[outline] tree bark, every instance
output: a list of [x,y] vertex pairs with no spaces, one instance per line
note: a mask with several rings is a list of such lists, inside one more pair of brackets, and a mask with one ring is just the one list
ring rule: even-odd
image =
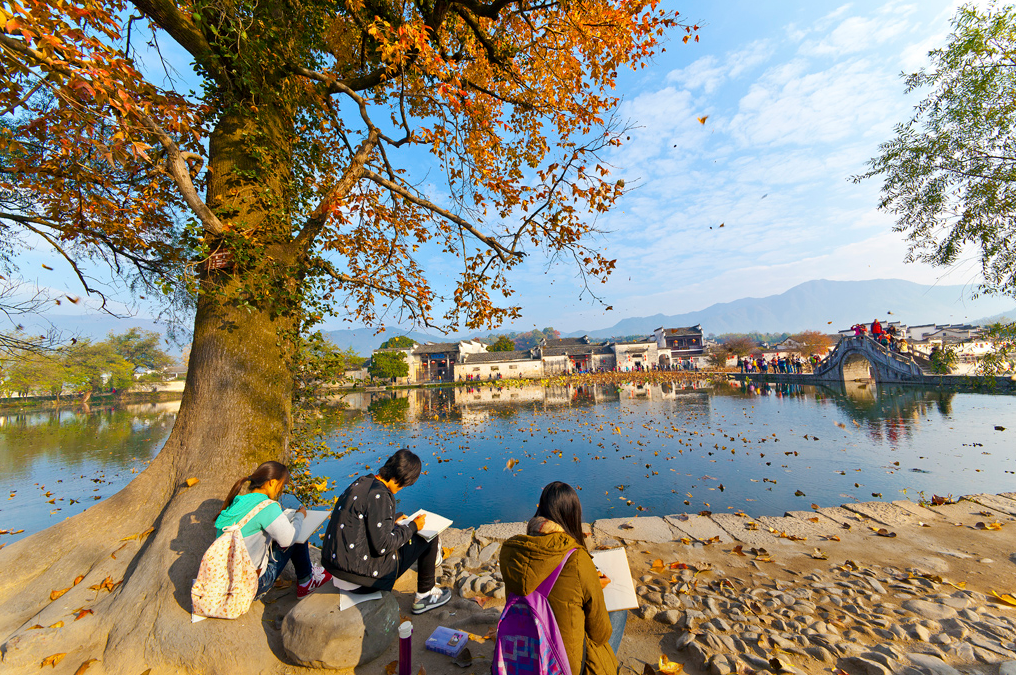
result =
[[[98,659],[106,673],[177,672],[238,673],[271,671],[284,666],[272,652],[261,623],[262,605],[256,602],[249,613],[236,621],[210,620],[190,625],[190,587],[203,553],[214,537],[213,524],[230,485],[263,461],[283,457],[289,432],[292,382],[280,329],[291,329],[290,321],[271,308],[253,311],[221,300],[223,293],[203,293],[198,304],[187,382],[177,421],[165,446],[147,469],[121,491],[80,514],[0,550],[0,646],[3,673],[38,672],[41,661],[53,653],[65,653],[71,672],[87,659]],[[115,590],[90,589],[109,577]],[[83,608],[93,611],[76,621],[74,611]],[[51,600],[51,592],[69,588],[62,596]],[[188,478],[200,479],[192,488],[185,485]],[[48,628],[62,620],[63,628]]]

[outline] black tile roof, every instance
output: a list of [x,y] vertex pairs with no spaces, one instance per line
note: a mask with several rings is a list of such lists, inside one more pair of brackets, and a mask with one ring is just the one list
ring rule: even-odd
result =
[[415,345],[412,349],[412,354],[458,353],[459,349],[459,343],[455,342],[443,342],[441,343],[431,343]]

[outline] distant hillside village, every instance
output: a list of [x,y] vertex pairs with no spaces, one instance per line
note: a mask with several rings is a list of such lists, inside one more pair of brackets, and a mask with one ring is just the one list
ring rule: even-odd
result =
[[[738,351],[730,349],[734,345],[721,336],[719,341],[704,336],[702,325],[673,328],[659,327],[649,336],[596,340],[588,336],[568,338],[542,338],[533,348],[490,351],[490,345],[478,339],[417,344],[373,350],[372,359],[381,354],[403,354],[409,374],[393,379],[399,384],[409,385],[429,383],[487,381],[506,379],[532,379],[586,372],[634,372],[650,370],[705,370],[723,363],[727,367],[736,367],[740,356],[752,355],[766,360],[794,355],[823,357],[843,337],[855,335],[852,328],[831,335],[810,331],[810,343],[791,336],[772,344],[762,341],[749,342],[746,347],[742,337]],[[947,348],[957,355],[951,371],[956,374],[973,374],[977,372],[977,359],[994,349],[992,343],[982,337],[983,327],[964,324],[907,326],[897,322],[886,321],[882,325],[905,337],[913,353],[927,357],[936,348]],[[366,366],[355,378],[367,377]]]
[[630,340],[593,340],[588,337],[543,339],[534,347],[527,350],[489,351],[486,344],[478,340],[417,344],[410,347],[374,350],[374,355],[386,352],[402,352],[409,367],[408,376],[397,380],[403,384],[524,378],[534,379],[563,374],[597,371],[623,371],[698,369],[706,367],[705,345],[701,325],[682,328],[658,328],[652,336]]

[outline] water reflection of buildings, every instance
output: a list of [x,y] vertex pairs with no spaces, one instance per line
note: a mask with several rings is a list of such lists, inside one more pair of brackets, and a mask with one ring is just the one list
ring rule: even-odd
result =
[[942,417],[949,417],[952,412],[952,401],[956,392],[902,386],[878,385],[871,383],[866,387],[860,388],[848,386],[820,388],[815,397],[829,400],[848,415],[855,425],[865,430],[869,437],[876,442],[886,441],[894,445],[901,441],[912,437],[921,420],[926,419],[936,410]]

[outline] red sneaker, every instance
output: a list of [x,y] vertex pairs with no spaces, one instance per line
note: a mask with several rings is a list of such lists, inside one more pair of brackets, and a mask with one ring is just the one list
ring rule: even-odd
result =
[[298,584],[297,595],[298,599],[301,599],[323,585],[331,581],[332,575],[326,571],[320,566],[316,565],[312,567],[312,577],[305,583]]

